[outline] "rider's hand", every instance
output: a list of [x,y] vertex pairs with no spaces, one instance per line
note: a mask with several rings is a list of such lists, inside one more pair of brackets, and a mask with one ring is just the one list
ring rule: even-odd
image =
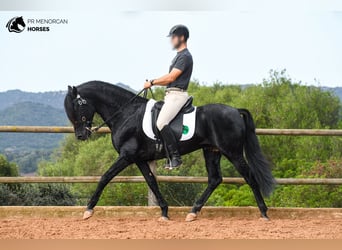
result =
[[151,87],[152,87],[152,85],[150,81],[145,81],[144,86],[145,89],[147,89]]

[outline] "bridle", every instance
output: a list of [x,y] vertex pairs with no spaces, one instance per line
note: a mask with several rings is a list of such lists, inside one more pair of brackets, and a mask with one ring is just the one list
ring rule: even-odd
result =
[[[117,114],[119,112],[129,104],[132,102],[139,96],[143,93],[143,98],[147,99],[147,93],[149,89],[154,100],[154,95],[150,87],[147,89],[145,88],[140,91],[134,96],[125,103],[124,104],[120,106],[120,108],[116,111],[108,118],[102,123],[94,128],[92,128],[92,121],[86,120],[85,115],[81,117],[82,122],[86,124],[85,129],[89,131],[91,134],[96,132],[114,118]],[[75,100],[78,104],[80,106],[87,104],[87,101],[78,94]],[[83,120],[83,117],[85,118],[84,122]]]
[[[87,120],[86,116],[82,115],[81,117],[81,121],[84,125],[85,123],[85,129],[91,132],[92,122],[93,121]],[[87,105],[87,100],[81,97],[80,94],[77,94],[77,96],[75,100],[73,101],[81,107],[84,105]]]

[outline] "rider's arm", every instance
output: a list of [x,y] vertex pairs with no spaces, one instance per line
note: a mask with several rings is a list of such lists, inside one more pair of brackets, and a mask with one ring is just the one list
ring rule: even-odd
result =
[[[159,78],[154,79],[153,81],[153,85],[165,86],[173,82],[180,76],[182,72],[181,70],[177,68],[173,68],[170,73],[167,74]],[[152,86],[150,81],[146,81],[144,85],[145,88],[148,88]]]
[[173,68],[170,73],[167,74],[159,78],[155,79],[154,78],[153,84],[156,85],[164,86],[169,84],[169,83],[173,82],[181,75],[182,71],[176,68]]

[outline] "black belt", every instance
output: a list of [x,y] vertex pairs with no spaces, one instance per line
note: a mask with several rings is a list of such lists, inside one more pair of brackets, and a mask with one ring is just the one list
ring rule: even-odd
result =
[[187,90],[181,88],[173,87],[168,87],[170,88],[166,88],[165,92],[175,91],[182,92],[186,92]]

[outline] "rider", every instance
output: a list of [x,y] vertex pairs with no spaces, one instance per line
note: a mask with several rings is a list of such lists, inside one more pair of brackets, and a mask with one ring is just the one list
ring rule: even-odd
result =
[[188,99],[187,89],[190,81],[193,67],[193,61],[192,56],[187,48],[187,41],[189,37],[189,31],[187,27],[183,25],[176,25],[170,29],[168,37],[171,37],[171,42],[174,50],[177,50],[177,54],[172,61],[169,71],[169,73],[159,78],[151,80],[145,82],[144,88],[149,88],[154,85],[166,86],[166,92],[163,105],[158,117],[157,123],[157,127],[168,152],[170,160],[170,167],[173,168],[180,166],[182,162],[178,149],[177,141],[169,125],[169,124],[175,117],[177,115]]

